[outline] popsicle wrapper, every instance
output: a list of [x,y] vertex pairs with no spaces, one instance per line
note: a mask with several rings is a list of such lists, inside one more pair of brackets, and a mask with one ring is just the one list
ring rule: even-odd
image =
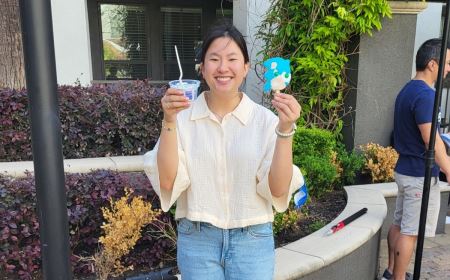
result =
[[294,205],[297,209],[304,205],[306,203],[308,196],[308,192],[306,182],[300,187],[301,188],[294,193]]
[[267,60],[263,63],[264,67],[267,69],[264,75],[265,80],[264,91],[265,93],[269,93],[271,90],[275,91],[279,91],[285,89],[288,85],[291,79],[290,60],[279,57],[275,57]]

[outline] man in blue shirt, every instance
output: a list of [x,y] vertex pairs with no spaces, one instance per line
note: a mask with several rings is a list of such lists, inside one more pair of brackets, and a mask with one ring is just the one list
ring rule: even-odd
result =
[[[429,141],[435,95],[434,84],[437,80],[442,39],[431,39],[422,44],[416,55],[416,76],[405,85],[398,95],[395,103],[394,120],[394,138],[395,148],[400,155],[395,168],[395,178],[398,188],[398,192],[393,224],[390,228],[388,234],[389,264],[383,275],[383,280],[392,279],[399,280],[412,279],[411,274],[406,273],[417,239],[425,171],[425,156]],[[450,159],[447,155],[444,144],[437,130],[436,134],[435,159],[437,164],[433,165],[425,235],[429,237],[434,236],[439,212],[440,200],[439,175],[440,170],[450,179]],[[450,51],[447,46],[447,51],[444,72],[444,78],[450,70]]]

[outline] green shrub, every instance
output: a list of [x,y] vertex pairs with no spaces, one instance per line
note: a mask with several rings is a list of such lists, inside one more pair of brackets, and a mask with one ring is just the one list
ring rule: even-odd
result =
[[319,220],[314,221],[313,223],[309,225],[309,228],[311,232],[314,232],[322,228],[327,224],[326,221],[322,220],[319,219]]
[[319,197],[328,191],[332,190],[338,175],[338,168],[333,162],[333,155],[337,145],[334,135],[330,132],[322,129],[314,128],[299,128],[294,136],[293,153],[293,162],[302,169],[308,188],[309,194],[314,197]]
[[290,206],[285,212],[279,213],[274,213],[273,232],[275,236],[283,230],[295,228],[300,217],[300,213],[290,205]]
[[[294,136],[294,142],[293,146],[294,154],[294,162],[301,162],[301,156],[308,155],[320,157],[326,157],[330,159],[334,150],[336,149],[336,140],[334,135],[329,131],[323,129],[313,128],[298,128]],[[296,155],[300,158],[295,158]]]
[[313,156],[305,156],[303,162],[302,169],[304,172],[305,178],[308,188],[309,194],[313,197],[320,197],[327,192],[332,191],[335,183],[338,176],[338,172],[335,166],[331,162],[329,158]]
[[355,152],[356,151],[347,152],[343,144],[339,144],[337,148],[337,159],[342,169],[341,173],[339,177],[339,185],[341,186],[354,184],[355,182],[356,175],[363,169],[365,161],[364,156]]
[[364,165],[364,156],[354,152],[346,152],[344,145],[336,140],[336,136],[331,132],[327,130],[316,128],[299,128],[294,136],[293,151],[293,159],[294,163],[301,168],[304,174],[310,195],[313,197],[320,197],[325,193],[334,189],[340,187],[354,183],[356,175],[360,172]]

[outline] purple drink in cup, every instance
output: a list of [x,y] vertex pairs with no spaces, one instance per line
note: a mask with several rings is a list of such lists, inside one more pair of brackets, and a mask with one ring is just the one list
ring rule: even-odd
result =
[[174,88],[182,90],[187,98],[192,101],[196,99],[197,97],[198,89],[200,85],[200,81],[199,80],[195,80],[183,79],[181,83],[180,84],[180,80],[174,80],[169,82],[169,87]]

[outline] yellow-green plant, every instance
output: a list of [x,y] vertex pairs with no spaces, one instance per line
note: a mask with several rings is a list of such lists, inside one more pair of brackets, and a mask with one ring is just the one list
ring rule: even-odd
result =
[[387,0],[300,0],[296,1],[288,0],[274,0],[259,29],[257,36],[263,40],[265,48],[262,53],[265,59],[276,56],[290,58],[291,62],[292,76],[290,92],[296,96],[302,106],[303,110],[301,122],[309,127],[313,126],[330,130],[337,134],[341,131],[343,124],[341,118],[345,114],[343,105],[346,89],[344,68],[348,60],[347,55],[355,51],[348,48],[349,39],[353,36],[363,34],[371,34],[374,29],[381,30],[381,19],[386,16],[391,17],[391,11]]
[[279,234],[281,231],[285,230],[294,229],[298,228],[298,222],[300,218],[301,214],[301,212],[293,208],[293,203],[290,203],[290,207],[284,212],[280,213],[274,213],[273,231],[275,235]]
[[102,226],[104,234],[98,239],[102,246],[101,250],[92,257],[94,264],[94,268],[98,278],[102,280],[108,278],[108,276],[117,276],[134,267],[127,267],[121,263],[121,258],[129,253],[141,236],[141,229],[146,225],[155,220],[160,213],[160,210],[152,210],[152,205],[148,202],[143,201],[142,197],[136,196],[131,199],[130,196],[133,192],[129,189],[125,189],[125,195],[117,201],[110,200],[110,209],[105,207],[101,208],[105,221]]
[[372,182],[389,182],[394,181],[394,170],[396,163],[398,159],[398,154],[391,146],[385,147],[375,143],[369,143],[360,147],[363,152],[365,159],[365,172],[370,173]]

